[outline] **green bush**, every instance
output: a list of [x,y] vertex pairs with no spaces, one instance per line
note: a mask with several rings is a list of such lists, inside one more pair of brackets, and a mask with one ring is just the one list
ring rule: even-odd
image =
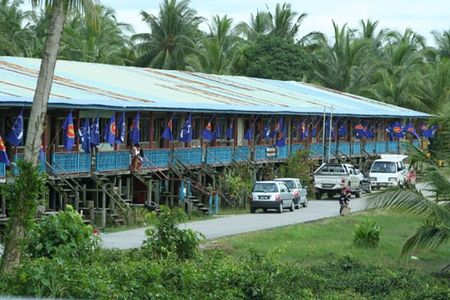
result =
[[360,224],[356,224],[353,233],[354,238],[353,242],[356,246],[363,247],[377,247],[380,239],[381,228],[375,221],[367,219]]
[[68,205],[65,210],[55,215],[47,216],[43,217],[40,222],[35,225],[30,231],[28,235],[28,252],[30,256],[34,258],[39,257],[46,257],[50,258],[56,255],[66,255],[76,257],[87,255],[97,248],[99,244],[98,238],[93,235],[93,230],[92,226],[84,224],[83,220],[80,214]]
[[166,206],[161,206],[160,212],[151,214],[150,223],[152,226],[145,231],[147,239],[144,243],[143,247],[149,256],[157,259],[164,258],[174,255],[180,259],[184,259],[193,258],[198,251],[198,247],[202,237],[199,233],[189,229],[179,229],[177,224],[186,219],[185,213],[180,209],[171,209]]

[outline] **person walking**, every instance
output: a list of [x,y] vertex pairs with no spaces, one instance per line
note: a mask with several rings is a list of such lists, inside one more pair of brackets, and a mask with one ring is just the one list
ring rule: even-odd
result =
[[341,216],[343,216],[347,215],[350,211],[350,209],[348,205],[350,201],[351,194],[351,190],[349,187],[345,187],[341,192],[339,199],[340,208],[339,212]]

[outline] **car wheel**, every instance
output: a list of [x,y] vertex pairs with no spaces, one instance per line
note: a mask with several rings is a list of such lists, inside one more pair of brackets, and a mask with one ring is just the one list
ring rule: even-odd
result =
[[304,207],[307,207],[308,205],[308,201],[306,198],[304,203],[302,203],[303,208]]
[[278,209],[279,214],[280,213],[283,213],[283,204],[281,201]]
[[318,192],[315,193],[315,197],[318,201],[319,200],[322,198],[322,193]]
[[251,208],[250,211],[252,214],[255,213],[256,209],[255,208]]
[[328,198],[330,198],[330,199],[334,197],[334,193],[330,192],[327,193]]
[[267,213],[267,209],[264,208],[263,211],[265,213]]
[[367,193],[371,193],[372,191],[372,187],[373,186],[369,185],[369,189],[368,189]]
[[360,183],[358,191],[354,193],[354,194],[356,198],[360,198],[361,196],[362,185]]
[[292,200],[291,202],[290,211],[293,212],[295,208],[294,201]]

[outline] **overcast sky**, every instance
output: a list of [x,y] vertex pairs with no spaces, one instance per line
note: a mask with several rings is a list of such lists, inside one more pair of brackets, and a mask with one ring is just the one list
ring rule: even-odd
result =
[[[320,31],[332,37],[332,19],[340,25],[347,23],[352,27],[357,27],[359,20],[369,18],[373,20],[379,20],[381,26],[403,31],[408,27],[425,36],[429,44],[434,43],[430,32],[434,30],[441,31],[450,29],[450,0],[315,0],[300,0],[295,1],[286,1],[291,3],[295,11],[308,14],[302,26],[300,33],[302,35],[312,31]],[[249,21],[250,15],[258,10],[266,10],[266,4],[272,12],[276,4],[284,1],[267,0],[191,0],[191,8],[195,9],[202,16],[208,19],[217,14],[222,15],[226,14],[234,19],[235,24],[242,21]],[[160,0],[100,0],[101,3],[112,8],[116,11],[119,21],[132,24],[136,32],[143,32],[148,31],[146,24],[142,22],[139,13],[141,9],[154,14],[158,13]],[[206,29],[207,25],[203,25],[201,29]]]

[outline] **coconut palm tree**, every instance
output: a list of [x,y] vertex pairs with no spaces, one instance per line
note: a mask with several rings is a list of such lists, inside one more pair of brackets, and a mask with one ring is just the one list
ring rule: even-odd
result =
[[128,43],[128,38],[124,33],[132,31],[131,25],[117,22],[114,10],[98,5],[95,8],[99,17],[96,29],[86,20],[85,16],[79,12],[72,14],[68,19],[64,28],[59,54],[59,58],[69,60],[114,64],[123,65],[126,59],[125,54]]
[[[424,195],[424,193],[414,188],[406,189],[394,189],[373,195],[370,200],[371,207],[378,207],[387,208],[393,210],[409,212],[426,218],[422,225],[420,225],[412,235],[405,240],[401,254],[405,255],[412,252],[427,249],[433,250],[449,241],[450,237],[450,182],[443,169],[438,167],[432,156],[413,146],[409,146],[410,148],[409,154],[411,161],[411,165],[415,167],[420,167],[423,173],[422,177],[428,180],[426,186],[427,194],[432,193],[436,195],[433,199]],[[446,114],[445,121],[448,126],[450,114]]]
[[27,55],[27,42],[32,39],[32,32],[29,28],[27,20],[29,17],[29,12],[23,12],[20,8],[23,1],[19,0],[0,0],[0,55],[13,56],[23,56]]
[[270,32],[272,26],[270,17],[268,12],[263,12],[257,11],[256,15],[251,14],[250,23],[242,22],[238,24],[235,28],[236,33],[242,36],[248,41],[255,41],[259,36],[267,34]]
[[368,70],[364,67],[367,57],[369,43],[365,40],[361,39],[355,39],[352,31],[348,29],[345,24],[341,29],[333,20],[334,34],[334,43],[330,45],[328,41],[324,36],[318,39],[319,48],[313,54],[313,61],[312,65],[314,72],[315,81],[327,87],[342,91],[353,92],[357,91],[363,84]]
[[140,66],[149,66],[154,68],[169,69],[185,69],[188,64],[186,60],[188,56],[195,53],[196,40],[200,37],[200,32],[197,26],[203,21],[202,17],[197,16],[197,12],[189,7],[189,0],[165,0],[160,6],[159,16],[155,16],[144,11],[141,12],[143,20],[147,23],[150,28],[150,33],[142,33],[134,35],[132,40],[136,42],[136,50],[138,54],[137,64]]
[[[33,6],[45,5],[45,8],[49,10],[50,14],[50,18],[47,36],[44,49],[30,116],[30,121],[27,129],[24,159],[36,166],[38,162],[39,149],[42,143],[42,136],[44,123],[46,118],[48,101],[52,84],[59,46],[62,33],[68,11],[83,11],[89,20],[95,21],[96,11],[94,5],[98,2],[95,0],[31,0]],[[26,217],[26,213],[22,212],[11,217],[5,240],[6,240],[2,264],[2,268],[4,272],[10,272],[19,266],[21,258],[21,247],[26,235],[27,222]]]
[[223,74],[229,72],[230,65],[234,55],[234,52],[237,41],[236,37],[232,31],[232,19],[225,15],[222,17],[214,15],[209,35],[204,38],[201,42],[197,58],[198,62],[196,68],[194,62],[194,69],[202,72],[216,74]]
[[439,55],[443,58],[450,58],[450,30],[444,30],[442,33],[435,31],[432,32],[433,35],[437,46]]
[[297,35],[302,22],[306,18],[307,14],[303,13],[299,15],[298,13],[292,10],[291,4],[287,3],[280,4],[278,3],[275,8],[275,12],[273,15],[270,11],[268,14],[271,24],[271,28],[270,33],[279,37],[289,39],[294,39]]

